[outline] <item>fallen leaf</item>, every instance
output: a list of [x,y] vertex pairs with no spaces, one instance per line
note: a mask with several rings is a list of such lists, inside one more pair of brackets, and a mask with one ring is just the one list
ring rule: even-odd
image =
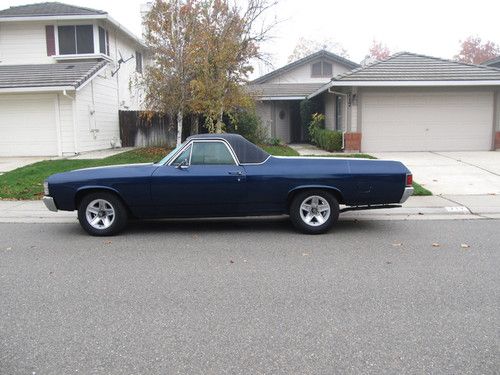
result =
[[235,262],[232,260],[230,260],[230,264],[233,264]]
[[461,244],[461,248],[469,248],[471,247],[467,244],[463,243]]
[[110,244],[113,242],[111,241],[105,241],[105,244]]
[[438,243],[432,243],[432,246],[435,247],[440,247],[440,244]]

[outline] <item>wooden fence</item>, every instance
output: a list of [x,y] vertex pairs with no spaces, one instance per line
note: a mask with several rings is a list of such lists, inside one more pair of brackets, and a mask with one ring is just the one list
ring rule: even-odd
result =
[[123,147],[138,147],[159,146],[174,147],[176,142],[176,129],[170,116],[166,115],[153,114],[146,115],[146,112],[140,111],[119,111],[119,121],[120,135]]

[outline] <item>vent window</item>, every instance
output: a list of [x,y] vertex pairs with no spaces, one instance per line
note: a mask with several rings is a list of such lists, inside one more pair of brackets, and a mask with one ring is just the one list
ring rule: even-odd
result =
[[331,78],[333,75],[333,68],[331,63],[325,62],[318,62],[311,65],[311,77],[319,78],[324,77]]

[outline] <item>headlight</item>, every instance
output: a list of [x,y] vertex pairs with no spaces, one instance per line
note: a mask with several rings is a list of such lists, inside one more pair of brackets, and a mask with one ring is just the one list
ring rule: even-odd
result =
[[49,196],[49,188],[48,183],[46,180],[43,184],[44,190],[44,194],[45,196]]

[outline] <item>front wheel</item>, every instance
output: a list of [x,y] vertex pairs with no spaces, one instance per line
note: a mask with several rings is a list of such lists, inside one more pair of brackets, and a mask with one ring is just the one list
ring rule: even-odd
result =
[[309,190],[297,194],[294,198],[290,207],[290,218],[295,227],[301,232],[309,234],[319,234],[327,232],[338,219],[339,213],[339,205],[337,200],[334,196],[327,192],[322,190]]
[[86,195],[81,201],[78,210],[78,217],[80,224],[90,235],[97,236],[108,236],[116,234],[122,230],[127,223],[127,210],[119,198],[114,194],[106,192],[96,192]]

